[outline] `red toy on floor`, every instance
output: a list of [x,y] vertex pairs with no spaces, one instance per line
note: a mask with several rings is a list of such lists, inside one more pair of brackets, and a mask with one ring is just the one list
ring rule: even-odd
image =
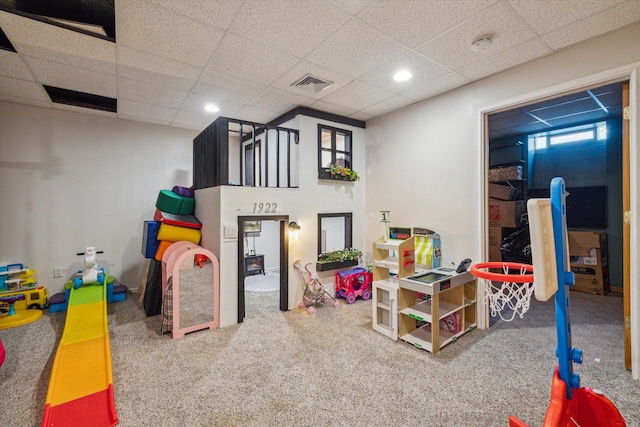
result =
[[373,279],[372,275],[367,269],[360,267],[356,267],[355,269],[340,271],[336,273],[335,278],[336,285],[335,290],[336,297],[345,298],[348,304],[353,304],[359,295],[363,300],[367,300],[371,298],[371,284]]

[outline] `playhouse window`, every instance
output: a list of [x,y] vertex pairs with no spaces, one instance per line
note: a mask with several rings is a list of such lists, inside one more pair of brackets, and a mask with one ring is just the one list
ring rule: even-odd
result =
[[318,178],[330,178],[330,174],[326,170],[333,164],[338,164],[345,167],[351,168],[352,162],[352,132],[320,124],[318,126]]
[[352,212],[345,212],[343,213],[322,213],[318,214],[318,254],[331,251],[340,250],[352,247]]

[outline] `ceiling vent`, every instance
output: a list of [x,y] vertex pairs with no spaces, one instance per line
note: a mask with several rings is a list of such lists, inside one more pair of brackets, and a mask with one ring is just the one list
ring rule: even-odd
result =
[[291,83],[291,87],[297,87],[303,89],[308,88],[312,88],[317,93],[325,90],[331,86],[333,82],[314,76],[310,74],[308,74],[303,77],[292,84]]

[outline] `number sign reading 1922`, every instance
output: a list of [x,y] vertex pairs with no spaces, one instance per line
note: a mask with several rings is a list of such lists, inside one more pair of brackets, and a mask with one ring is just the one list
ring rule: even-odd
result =
[[254,205],[253,209],[253,213],[265,213],[267,214],[272,213],[270,214],[276,213],[277,205],[277,203],[273,202],[255,202]]

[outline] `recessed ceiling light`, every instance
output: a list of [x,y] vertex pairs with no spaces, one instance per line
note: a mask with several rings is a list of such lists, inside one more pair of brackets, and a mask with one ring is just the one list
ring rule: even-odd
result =
[[220,111],[218,106],[214,104],[208,104],[203,108],[208,112],[216,112]]
[[402,69],[397,72],[393,77],[394,80],[399,82],[409,80],[412,76],[412,75],[410,71],[405,69]]

